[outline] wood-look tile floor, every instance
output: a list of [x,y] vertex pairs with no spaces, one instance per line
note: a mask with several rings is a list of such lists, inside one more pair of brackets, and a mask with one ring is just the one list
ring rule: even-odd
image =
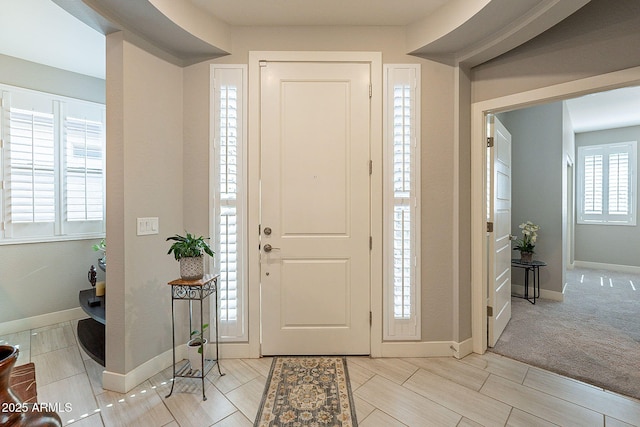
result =
[[[472,354],[461,360],[450,358],[410,358],[372,359],[365,357],[348,357],[348,367],[359,425],[363,427],[388,426],[604,426],[640,426],[640,401],[622,396],[491,353],[483,355]],[[123,395],[101,388],[101,368],[77,346],[76,321],[63,323],[0,337],[0,342],[21,346],[20,364],[35,361],[39,402],[70,404],[71,412],[59,412],[64,423],[76,427],[111,426],[157,426],[234,427],[251,426],[258,409],[271,363],[271,358],[221,360],[221,368],[227,375],[220,377],[214,369],[205,380],[208,401],[202,401],[200,380],[176,379],[173,396],[165,398],[171,384],[171,368],[166,369]]]

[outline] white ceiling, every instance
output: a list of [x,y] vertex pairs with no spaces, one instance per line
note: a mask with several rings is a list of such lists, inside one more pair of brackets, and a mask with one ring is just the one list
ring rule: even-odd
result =
[[631,87],[592,94],[566,101],[574,131],[576,133],[621,127],[640,125],[640,87]]
[[105,79],[105,36],[92,29],[49,0],[0,0],[0,8],[3,18],[0,27],[0,54],[11,56],[66,70]]
[[[99,78],[105,78],[105,37],[74,17],[50,0],[0,0],[0,9],[4,18],[0,31],[0,54],[7,55]],[[406,25],[431,13],[447,0],[325,0],[321,2],[309,0],[188,0],[232,25]],[[589,95],[567,101],[572,122],[576,132],[580,132],[640,124],[640,88],[627,88]]]
[[288,26],[329,25],[407,25],[427,16],[444,4],[448,0],[282,0],[189,0],[194,4],[200,7],[225,22],[232,25]]

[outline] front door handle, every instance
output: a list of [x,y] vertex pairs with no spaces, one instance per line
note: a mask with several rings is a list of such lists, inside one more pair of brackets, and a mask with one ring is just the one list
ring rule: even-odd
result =
[[268,253],[275,249],[279,249],[281,248],[274,247],[270,244],[265,244],[263,248],[264,248],[264,251]]

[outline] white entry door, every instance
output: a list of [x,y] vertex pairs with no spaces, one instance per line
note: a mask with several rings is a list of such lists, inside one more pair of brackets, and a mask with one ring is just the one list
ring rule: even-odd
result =
[[493,348],[511,317],[511,186],[511,135],[498,119],[493,116],[489,116],[489,133],[493,138],[493,147],[488,150],[489,166],[489,219],[493,224],[493,232],[489,233],[489,285],[488,306],[492,308],[492,314],[488,318],[488,345]]
[[263,355],[346,354],[370,354],[370,177],[369,173],[370,145],[370,65],[361,63],[289,62],[262,62],[261,67],[260,111],[261,131],[261,204],[261,314]]

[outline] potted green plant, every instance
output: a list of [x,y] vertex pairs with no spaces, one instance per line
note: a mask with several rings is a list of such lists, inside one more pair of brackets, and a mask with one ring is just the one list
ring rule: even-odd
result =
[[102,239],[98,244],[94,244],[92,247],[93,250],[97,252],[102,252],[102,255],[100,259],[99,257],[99,264],[100,268],[104,271],[106,271],[106,240]]
[[197,237],[192,234],[187,232],[185,236],[177,235],[165,239],[168,241],[174,241],[167,254],[173,253],[175,259],[180,262],[180,275],[183,280],[197,280],[202,278],[204,274],[204,266],[203,255],[206,254],[213,257],[214,253],[206,241],[208,239],[201,236]]
[[187,356],[192,370],[202,370],[203,354],[204,351],[204,358],[206,358],[206,345],[208,341],[204,337],[204,331],[208,328],[209,324],[204,324],[201,331],[193,330],[190,335],[192,337],[187,343]]
[[526,221],[518,226],[522,230],[523,238],[516,240],[516,245],[513,249],[520,251],[521,257],[521,262],[531,262],[534,251],[536,240],[537,242],[537,232],[539,231],[540,227],[530,221]]

